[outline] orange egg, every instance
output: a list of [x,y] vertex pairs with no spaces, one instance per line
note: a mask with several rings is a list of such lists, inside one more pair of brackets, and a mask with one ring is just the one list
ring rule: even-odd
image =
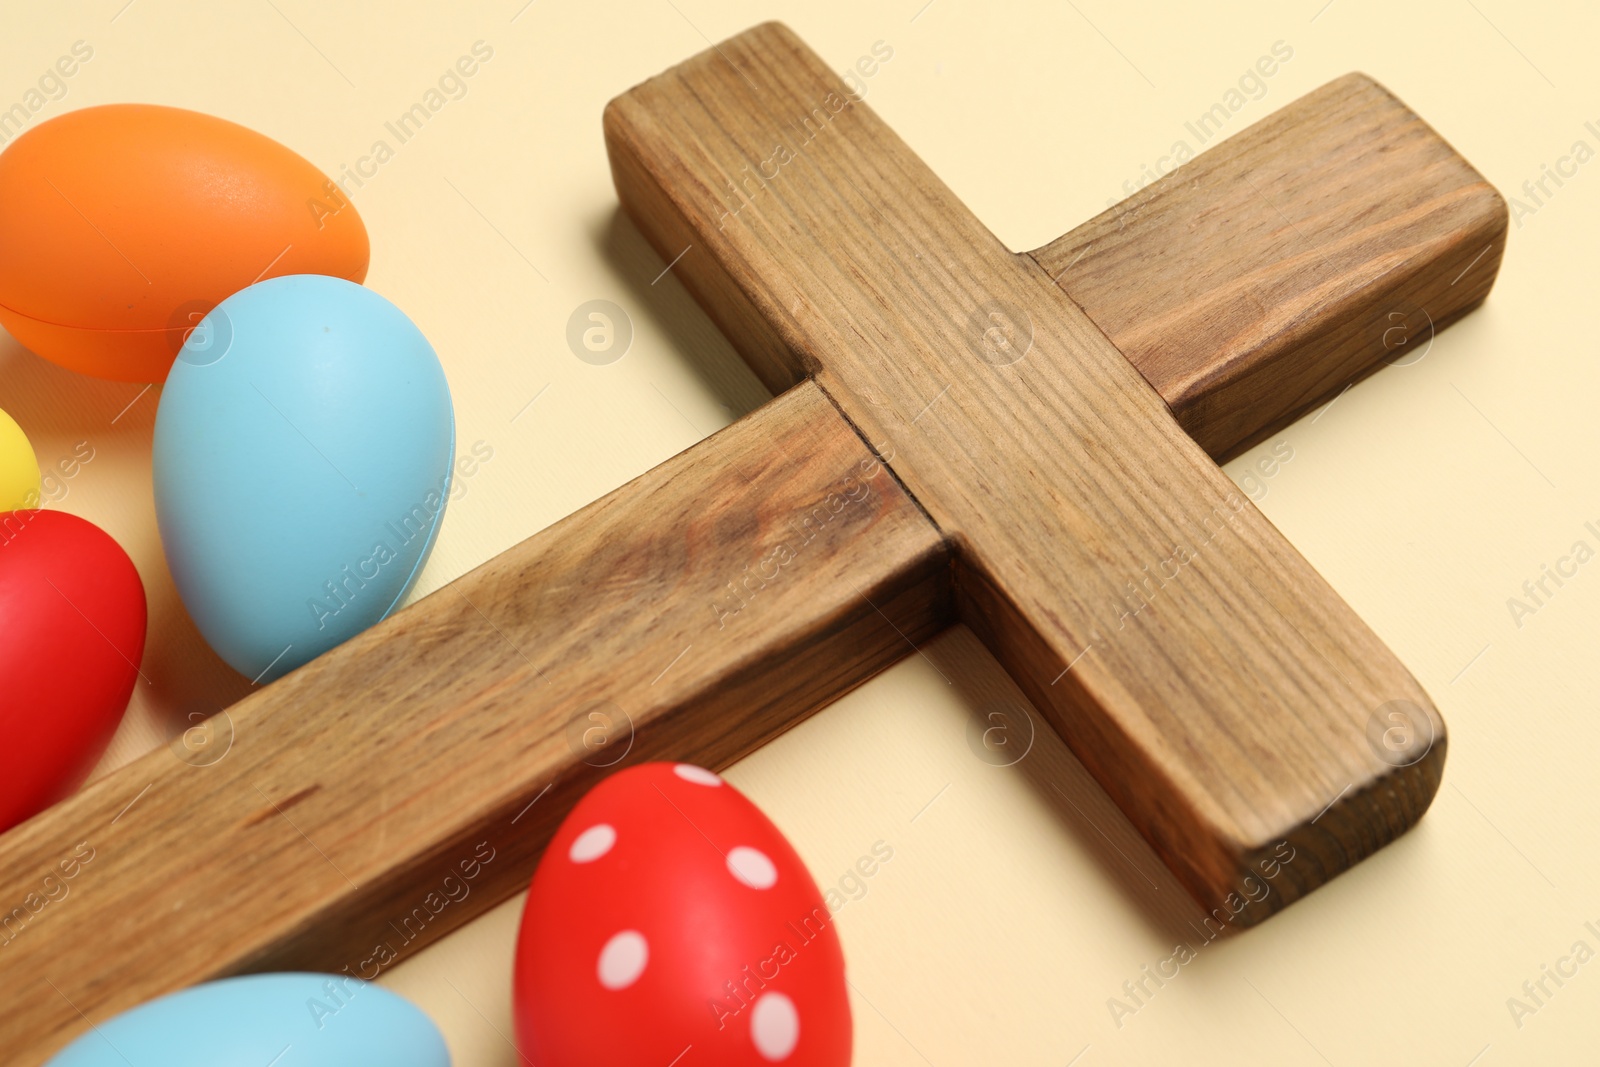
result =
[[186,333],[219,301],[256,281],[281,275],[326,274],[363,282],[369,262],[368,234],[358,214],[339,188],[308,161],[282,145],[243,126],[201,113],[155,105],[119,104],[85,108],[47,121],[20,136],[0,156],[0,322],[20,343],[55,363],[98,377],[137,382],[163,382]]

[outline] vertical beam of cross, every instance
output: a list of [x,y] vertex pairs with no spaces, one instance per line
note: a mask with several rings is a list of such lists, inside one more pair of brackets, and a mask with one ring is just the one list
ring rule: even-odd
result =
[[[1209,908],[1257,897],[1273,857],[1298,856],[1269,899],[1234,922],[1256,922],[1402,833],[1424,812],[1439,783],[1445,750],[1443,722],[1414,678],[1182,430],[1155,390],[1032,258],[1007,252],[918,158],[787,29],[771,24],[748,32],[633,89],[607,108],[606,131],[619,197],[659,251],[695,245],[675,270],[770,384],[811,376],[867,438],[893,442],[895,473],[955,547],[957,607],[1188,888]],[[1368,742],[1371,724],[1399,713],[1430,743],[1402,762]]]

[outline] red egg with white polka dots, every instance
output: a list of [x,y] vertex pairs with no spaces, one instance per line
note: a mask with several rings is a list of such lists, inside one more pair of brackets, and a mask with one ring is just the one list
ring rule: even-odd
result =
[[842,950],[822,895],[792,846],[756,806],[716,774],[688,764],[649,763],[614,774],[588,793],[557,830],[535,874],[524,909],[515,966],[514,1007],[521,1054],[541,1067],[605,1067],[642,1064],[688,1067],[843,1067],[851,1061],[852,1033]]

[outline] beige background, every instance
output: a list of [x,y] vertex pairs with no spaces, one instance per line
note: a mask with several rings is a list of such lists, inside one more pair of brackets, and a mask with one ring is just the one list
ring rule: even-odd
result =
[[[1016,693],[966,631],[952,633],[728,772],[784,828],[826,887],[882,839],[895,856],[837,916],[851,970],[859,1064],[1593,1063],[1600,1022],[1600,963],[1589,963],[1518,1027],[1506,1002],[1581,939],[1600,950],[1600,862],[1596,862],[1600,564],[1584,568],[1519,628],[1505,602],[1599,522],[1592,297],[1600,222],[1600,164],[1586,167],[1513,228],[1500,283],[1485,308],[1439,337],[1422,361],[1383,372],[1283,433],[1294,458],[1250,489],[1263,510],[1391,645],[1434,696],[1453,730],[1444,787],[1420,829],[1260,928],[1209,947],[1118,1027],[1106,1003],[1182,938],[1193,906],[1047,730],[1017,767],[995,768],[974,757],[965,734],[976,708]],[[1230,133],[1351,68],[1383,80],[1511,197],[1580,139],[1600,150],[1600,81],[1590,55],[1600,27],[1592,7],[1497,0],[1304,0],[1216,5],[828,0],[742,4],[717,0],[502,0],[435,7],[263,0],[224,4],[109,0],[76,8],[12,7],[0,45],[1,109],[79,39],[95,54],[33,121],[95,103],[138,99],[211,111],[277,137],[331,173],[356,159],[478,39],[494,47],[494,59],[354,196],[374,239],[370,285],[408,311],[438,348],[455,394],[461,448],[485,441],[495,452],[451,508],[418,592],[424,594],[762,403],[765,393],[672,277],[615,207],[598,120],[609,96],[766,17],[783,18],[840,71],[883,40],[895,55],[869,83],[869,101],[1012,248],[1034,248],[1095,213],[1159,156],[1277,40],[1295,54],[1232,122]],[[48,465],[84,439],[96,450],[58,505],[101,523],[135,556],[151,596],[153,626],[141,686],[104,767],[122,763],[248,690],[201,645],[172,593],[154,530],[147,460],[157,394],[69,375],[0,339],[0,397]],[[517,899],[385,976],[435,1015],[462,1065],[511,1065],[508,981]],[[563,341],[568,314],[597,296],[621,303],[637,328],[630,352],[610,367],[580,363]],[[1228,468],[1245,480],[1252,455]]]

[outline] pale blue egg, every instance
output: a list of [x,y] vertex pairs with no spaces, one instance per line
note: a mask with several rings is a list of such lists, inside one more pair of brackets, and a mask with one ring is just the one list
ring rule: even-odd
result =
[[363,286],[326,275],[295,275],[262,281],[228,297],[197,326],[183,346],[162,391],[154,438],[153,471],[158,522],[168,563],[184,604],[212,648],[244,676],[264,682],[302,664],[385,618],[410,590],[431,549],[448,499],[454,447],[454,418],[448,386],[435,351],[414,324],[393,304]]
[[421,1009],[385,989],[347,976],[304,973],[246,975],[203,984],[147,1002],[89,1030],[51,1059],[45,1067],[268,1067],[450,1067],[450,1057],[440,1031]]

